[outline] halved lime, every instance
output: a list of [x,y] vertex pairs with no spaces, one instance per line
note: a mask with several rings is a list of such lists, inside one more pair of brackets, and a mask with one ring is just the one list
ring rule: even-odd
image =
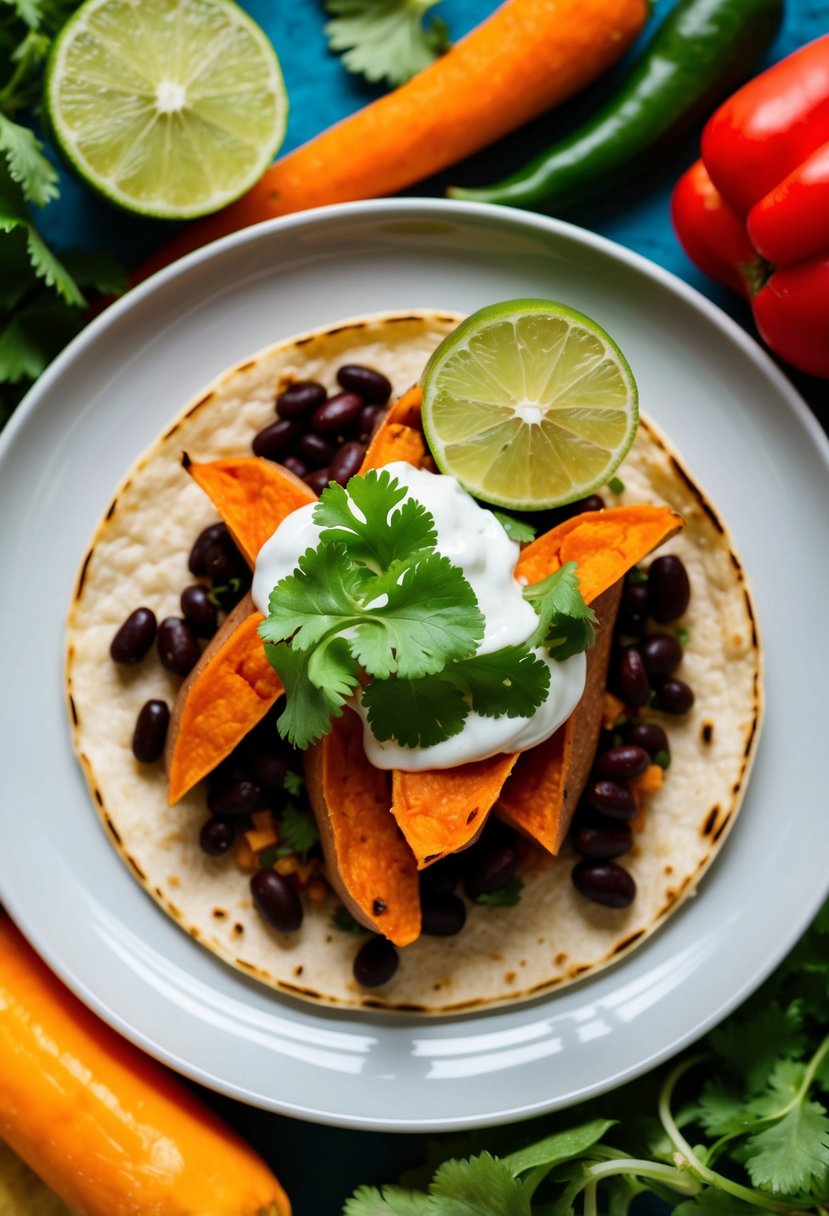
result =
[[63,28],[51,54],[46,81],[46,108],[52,133],[70,163],[88,184],[125,209],[161,218],[192,218],[221,208],[253,186],[273,158],[284,137],[287,103],[281,71],[274,49],[261,29],[230,0],[86,0]]
[[423,378],[423,423],[434,458],[441,471],[455,476],[472,495],[494,505],[526,510],[555,506],[579,499],[607,482],[632,444],[638,421],[638,393],[631,369],[618,346],[602,327],[586,315],[555,301],[525,299],[491,305],[471,315],[443,340],[428,362]]

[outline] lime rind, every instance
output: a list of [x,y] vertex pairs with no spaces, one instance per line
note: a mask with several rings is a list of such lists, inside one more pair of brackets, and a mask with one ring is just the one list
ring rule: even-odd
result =
[[492,505],[531,511],[562,505],[586,496],[607,483],[631,446],[638,423],[638,395],[632,371],[617,344],[595,320],[557,301],[526,299],[488,306],[467,318],[436,348],[423,374],[423,427],[440,471],[454,475],[469,492]]
[[159,218],[190,219],[218,210],[243,194],[262,176],[284,140],[288,108],[283,76],[274,48],[258,25],[231,0],[86,0],[65,25],[52,48],[45,79],[45,106],[50,130],[64,158],[84,182],[111,202],[130,211]]

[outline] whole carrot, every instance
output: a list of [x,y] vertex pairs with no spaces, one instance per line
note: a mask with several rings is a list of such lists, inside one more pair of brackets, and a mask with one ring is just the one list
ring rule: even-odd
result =
[[622,54],[642,28],[648,13],[648,0],[505,0],[501,7],[441,57],[402,86],[335,125],[274,163],[254,188],[229,207],[188,227],[140,268],[141,278],[180,256],[227,233],[273,217],[332,203],[388,195],[446,168],[505,135],[579,91],[608,68]]
[[290,1203],[264,1161],[172,1074],[106,1027],[51,974],[0,909],[0,1136],[75,1212],[91,1216],[290,1216]]

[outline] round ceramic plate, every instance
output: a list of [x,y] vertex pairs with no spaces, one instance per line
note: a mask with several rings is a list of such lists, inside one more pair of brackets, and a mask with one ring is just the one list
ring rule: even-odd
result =
[[[829,829],[820,752],[829,676],[823,612],[829,600],[829,569],[822,559],[829,506],[827,443],[800,399],[755,343],[699,295],[638,257],[574,227],[518,212],[437,201],[399,200],[330,208],[245,231],[188,258],[136,289],[92,324],[44,375],[3,436],[0,459],[3,679],[0,697],[4,757],[0,897],[40,952],[75,992],[123,1034],[190,1077],[263,1108],[356,1128],[445,1129],[500,1122],[568,1104],[631,1077],[696,1038],[753,989],[803,930],[827,889]],[[497,300],[524,296],[560,298],[595,318],[616,337],[637,374],[643,408],[666,430],[731,526],[752,581],[767,653],[767,719],[741,818],[700,889],[640,950],[594,978],[538,1001],[473,1017],[433,1020],[341,1014],[288,1000],[232,971],[175,927],[135,883],[106,841],[70,748],[62,689],[63,623],[80,555],[124,470],[194,393],[221,370],[276,339],[357,314],[417,306],[468,311]]]

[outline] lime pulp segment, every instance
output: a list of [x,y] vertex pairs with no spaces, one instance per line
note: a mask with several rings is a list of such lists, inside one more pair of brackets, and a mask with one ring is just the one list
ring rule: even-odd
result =
[[273,47],[259,27],[230,0],[87,0],[67,23],[53,50],[46,81],[46,104],[51,126],[60,147],[81,177],[114,202],[137,212],[169,218],[188,218],[221,208],[255,183],[272,160],[284,136],[287,106],[281,71]]
[[631,445],[639,418],[635,381],[624,356],[608,334],[587,316],[551,301],[516,301],[484,308],[467,319],[438,347],[423,375],[423,421],[434,458],[443,472],[453,474],[469,492],[493,504],[521,509],[535,509],[574,501],[607,482]]

